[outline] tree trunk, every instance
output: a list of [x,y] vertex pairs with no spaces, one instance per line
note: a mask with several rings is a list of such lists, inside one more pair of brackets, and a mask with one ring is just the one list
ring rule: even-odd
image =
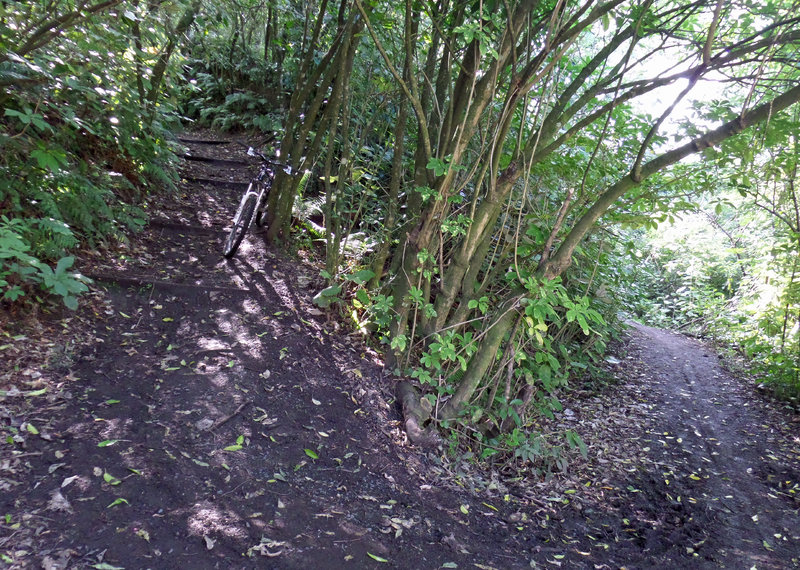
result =
[[[760,122],[800,101],[800,84],[774,99],[686,144],[665,153],[642,165],[639,179],[634,179],[633,175],[626,176],[609,187],[574,225],[554,254],[537,268],[537,275],[542,278],[553,279],[563,274],[569,266],[575,249],[602,215],[626,192],[639,184],[646,178],[691,155],[702,151],[740,133],[746,128]],[[454,419],[471,399],[481,380],[490,367],[505,336],[512,324],[518,302],[525,296],[525,291],[520,287],[507,295],[493,319],[454,394],[441,411],[440,417],[444,419]]]
[[160,94],[162,81],[172,54],[180,41],[192,25],[201,5],[201,0],[194,0],[186,9],[174,29],[170,31],[169,39],[166,45],[162,50],[152,72],[150,89],[147,95],[147,100],[150,105],[155,105]]
[[521,297],[515,293],[506,297],[498,310],[499,315],[483,332],[484,337],[480,342],[478,350],[473,357],[453,396],[447,402],[440,411],[439,418],[444,420],[456,418],[470,400],[497,356],[498,351],[503,341],[510,330],[518,315],[518,305]]

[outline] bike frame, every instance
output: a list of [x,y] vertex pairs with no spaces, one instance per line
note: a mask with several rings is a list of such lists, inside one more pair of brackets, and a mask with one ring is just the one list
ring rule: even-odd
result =
[[[291,174],[291,168],[273,160],[253,148],[249,147],[247,152],[248,156],[259,157],[262,162],[257,175],[251,179],[247,189],[240,201],[239,206],[233,219],[233,226],[229,236],[225,243],[224,256],[230,259],[235,254],[243,238],[250,226],[254,217],[258,226],[262,225],[264,210],[266,203],[266,196],[271,188],[271,182],[274,177],[274,167],[282,167],[286,172]],[[251,200],[255,197],[255,205]]]

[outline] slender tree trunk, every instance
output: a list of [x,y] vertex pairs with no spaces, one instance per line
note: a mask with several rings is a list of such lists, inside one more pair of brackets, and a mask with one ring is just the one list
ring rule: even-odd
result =
[[272,44],[274,40],[274,5],[272,1],[269,1],[267,19],[264,29],[264,40],[263,59],[265,63],[270,63],[270,53]]
[[[133,36],[136,77],[136,81],[139,103],[143,105],[145,104],[147,95],[143,80],[144,71],[141,57],[144,52],[143,48],[140,25],[137,19],[131,23],[131,30]],[[138,6],[138,0],[135,5]]]
[[455,418],[461,411],[464,405],[470,401],[473,394],[496,358],[499,349],[503,341],[510,330],[518,315],[518,305],[521,295],[508,295],[504,302],[500,305],[498,317],[483,331],[483,337],[480,342],[478,350],[474,355],[454,394],[442,408],[439,417],[444,420]]
[[[269,199],[267,242],[288,236],[292,217],[292,208],[303,171],[317,160],[318,153],[331,119],[327,108],[323,113],[323,104],[339,73],[351,66],[363,22],[352,10],[343,28],[339,30],[329,50],[319,63],[312,67],[312,52],[308,52],[304,66],[298,71],[298,87],[292,97],[281,148],[296,174],[287,175],[280,170],[277,174],[274,187]],[[318,38],[325,15],[321,12],[312,37]],[[300,110],[312,95],[311,102],[305,112]],[[309,140],[311,130],[317,128],[313,139]]]
[[370,282],[370,289],[376,289],[383,278],[384,268],[390,252],[397,220],[399,194],[403,179],[403,162],[405,143],[406,124],[408,116],[408,107],[405,100],[400,100],[393,134],[394,144],[389,187],[386,208],[386,216],[382,230],[382,239],[372,264],[372,269],[375,274]]
[[58,37],[66,30],[85,20],[92,15],[101,13],[122,3],[123,0],[102,0],[90,5],[88,0],[81,0],[76,3],[74,10],[48,19],[43,19],[34,25],[23,42],[9,50],[4,50],[0,54],[0,64],[9,60],[9,53],[13,53],[18,56],[25,56],[45,46]]
[[727,139],[740,133],[746,128],[758,123],[800,101],[800,84],[771,101],[757,107],[750,112],[731,121],[677,148],[662,154],[642,165],[637,177],[632,174],[621,179],[606,190],[574,225],[553,256],[537,269],[540,275],[551,279],[560,275],[568,268],[575,250],[584,237],[605,212],[624,194],[643,180],[691,155],[718,144]]
[[168,63],[176,47],[193,23],[201,5],[201,0],[194,0],[186,9],[174,29],[170,31],[169,39],[156,62],[152,72],[150,89],[147,95],[147,100],[152,106],[156,103],[161,91],[161,87],[164,75],[167,69]]
[[349,138],[350,132],[349,124],[351,113],[351,103],[349,83],[352,71],[356,48],[356,42],[351,42],[344,58],[342,66],[337,75],[330,100],[336,100],[335,108],[330,115],[328,134],[329,140],[329,151],[326,160],[326,166],[329,173],[326,182],[326,269],[330,275],[335,276],[338,272],[341,259],[341,251],[343,235],[343,227],[339,218],[338,203],[338,196],[334,196],[334,189],[330,180],[330,163],[334,149],[339,117],[342,117],[341,146],[336,179],[336,189],[343,188],[350,183],[351,163],[350,159],[351,151]]

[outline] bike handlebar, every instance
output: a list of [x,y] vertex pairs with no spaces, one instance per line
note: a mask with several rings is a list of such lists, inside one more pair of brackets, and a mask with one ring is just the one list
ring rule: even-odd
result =
[[292,175],[294,172],[291,166],[277,161],[272,158],[267,156],[253,147],[237,141],[242,146],[247,148],[247,155],[253,157],[259,157],[264,163],[282,168],[286,174]]

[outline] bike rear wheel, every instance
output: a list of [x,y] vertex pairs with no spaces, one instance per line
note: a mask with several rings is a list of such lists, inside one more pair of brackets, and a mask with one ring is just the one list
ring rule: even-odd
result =
[[223,252],[224,257],[229,258],[233,257],[238,249],[250,225],[256,206],[257,198],[257,194],[252,191],[252,183],[241,202],[233,221],[233,225],[225,242]]
[[256,213],[255,220],[256,226],[261,229],[266,223],[267,214],[266,207],[258,209]]

